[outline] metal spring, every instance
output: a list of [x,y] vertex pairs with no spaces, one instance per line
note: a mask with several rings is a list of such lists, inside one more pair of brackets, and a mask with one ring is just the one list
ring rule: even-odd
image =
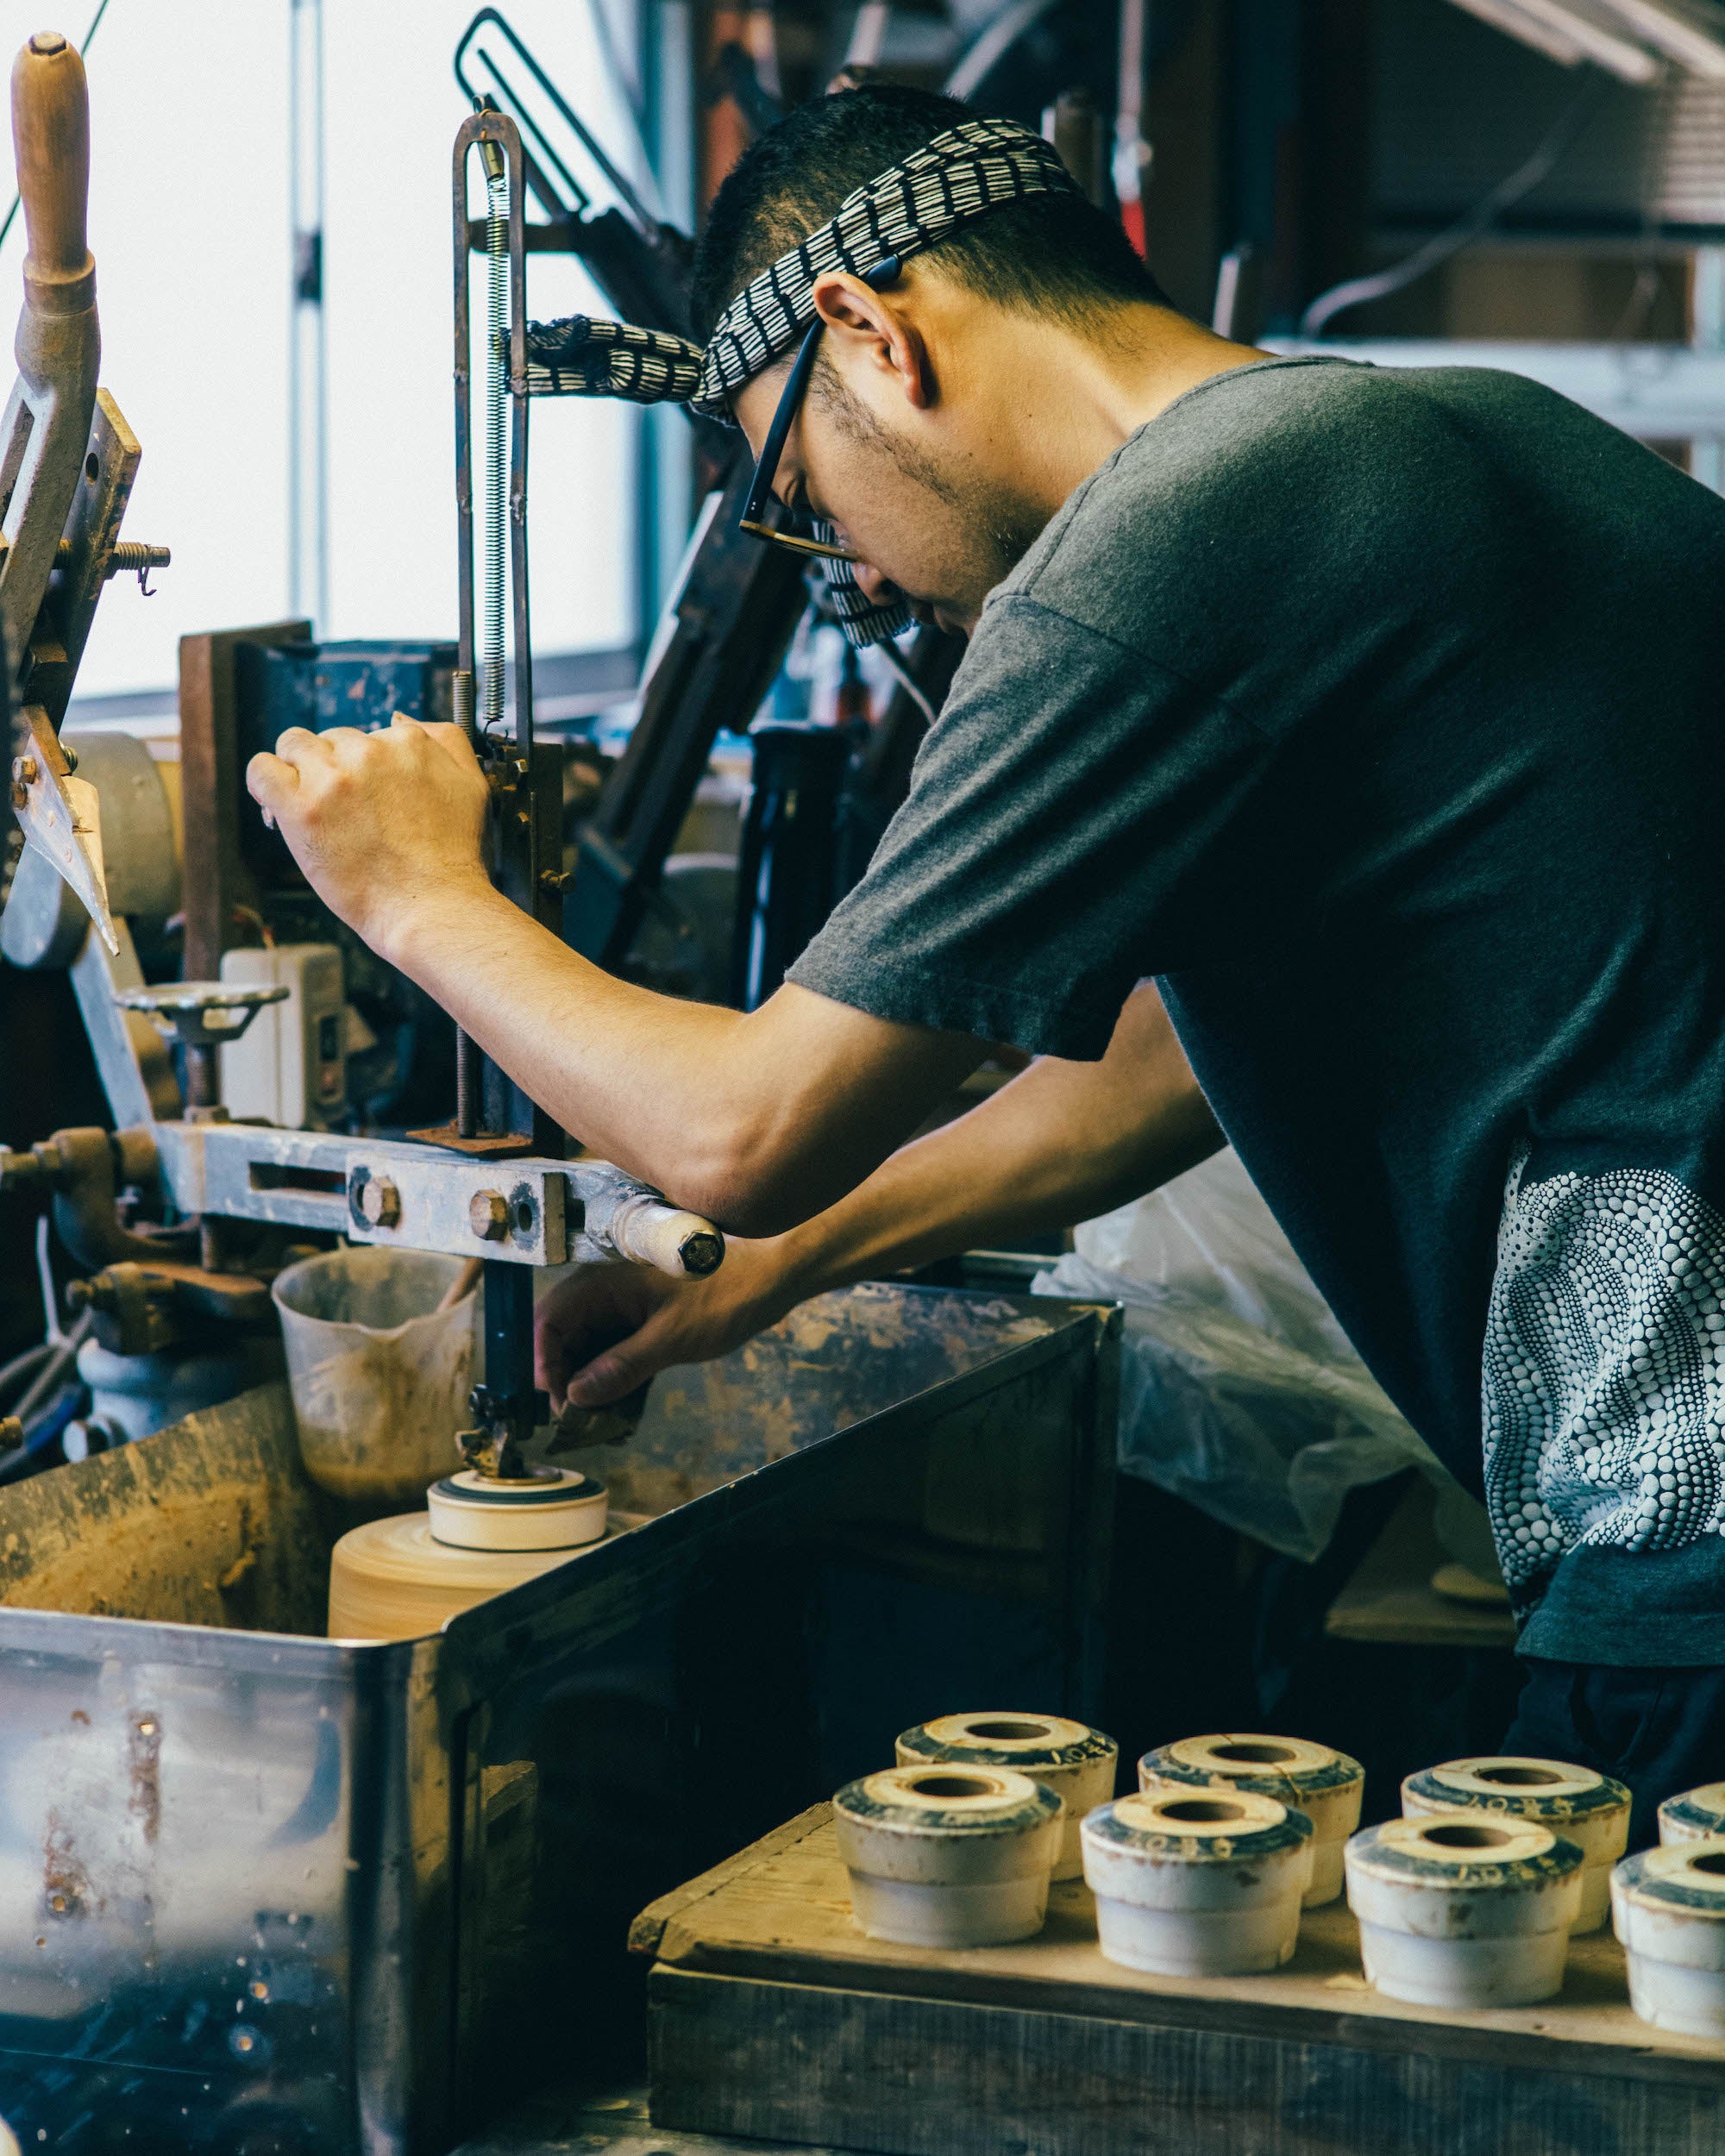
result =
[[481,730],[488,735],[499,728],[503,716],[505,577],[507,500],[507,416],[509,367],[507,213],[507,171],[495,146],[487,142],[484,159],[487,198],[488,357],[486,423],[483,605],[480,671]]

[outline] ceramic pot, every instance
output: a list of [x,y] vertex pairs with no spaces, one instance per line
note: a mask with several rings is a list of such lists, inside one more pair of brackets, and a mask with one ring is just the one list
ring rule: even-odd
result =
[[1611,1888],[1615,1929],[1626,1950],[1631,2005],[1637,2016],[1659,2028],[1715,2040],[1725,2039],[1725,1833],[1665,1845],[1624,1859],[1615,1868]]
[[1312,1825],[1306,1814],[1252,1791],[1157,1787],[1094,1809],[1081,1824],[1085,1877],[1095,1897],[1099,1940],[1104,1957],[1130,1967],[1170,1975],[1214,1976],[1266,1971],[1279,1967],[1295,1950],[1302,1900],[1310,1877]]
[[1407,1777],[1402,1789],[1403,1816],[1413,1817],[1466,1809],[1521,1817],[1541,1825],[1582,1848],[1584,1861],[1579,1914],[1571,1929],[1576,1935],[1600,1929],[1610,1911],[1610,1870],[1627,1846],[1631,1796],[1626,1785],[1589,1769],[1563,1762],[1513,1756],[1471,1758],[1449,1762]]
[[1083,1871],[1079,1826],[1086,1812],[1113,1796],[1119,1749],[1112,1738],[1080,1722],[1056,1716],[1010,1711],[947,1715],[904,1732],[895,1741],[899,1764],[940,1764],[1007,1768],[1029,1776],[1059,1794],[1066,1807],[1062,1846],[1051,1875],[1056,1881],[1081,1877]]
[[1268,1796],[1302,1813],[1313,1821],[1313,1868],[1303,1905],[1310,1908],[1336,1900],[1343,1888],[1343,1846],[1359,1822],[1364,1771],[1357,1761],[1324,1745],[1301,1739],[1258,1734],[1216,1734],[1181,1739],[1145,1754],[1138,1764],[1141,1789],[1157,1786],[1228,1787]]
[[1358,1921],[1366,1977],[1387,1997],[1448,2009],[1528,2004],[1552,1996],[1561,1987],[1571,1927],[1579,1908],[1584,1859],[1578,1846],[1513,1813],[1489,1818],[1465,1810],[1391,1821],[1355,1834],[1346,1847],[1345,1862],[1348,1900]]
[[996,1944],[1032,1937],[1044,1924],[1051,1871],[1062,1840],[1063,1802],[1055,1792],[1019,1773],[988,1767],[895,1766],[848,1784],[833,1800],[840,1855],[850,1875],[852,1918],[868,1937],[908,1944],[953,1948]]

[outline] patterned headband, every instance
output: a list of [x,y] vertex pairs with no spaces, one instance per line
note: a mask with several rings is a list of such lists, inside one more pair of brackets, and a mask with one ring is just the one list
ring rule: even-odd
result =
[[1081,192],[1051,145],[1012,122],[992,119],[964,122],[939,136],[847,197],[833,217],[750,282],[721,314],[705,348],[673,335],[581,317],[528,327],[530,393],[612,395],[638,402],[680,401],[710,418],[730,423],[729,397],[796,345],[814,319],[813,287],[821,276],[838,269],[863,277],[891,256],[906,260],[979,216],[1040,192]]
[[[1041,192],[1081,193],[1055,149],[1040,137],[1007,120],[964,121],[848,196],[833,217],[750,282],[722,312],[705,348],[674,335],[581,316],[526,328],[528,393],[608,395],[641,403],[681,402],[711,419],[731,423],[729,397],[797,345],[816,317],[812,291],[819,278],[837,269],[864,277],[892,256],[901,261],[928,248],[979,216]],[[856,586],[853,565],[833,560],[824,564],[831,603],[847,640],[859,648],[898,636],[912,624],[909,606],[900,599],[877,605]]]

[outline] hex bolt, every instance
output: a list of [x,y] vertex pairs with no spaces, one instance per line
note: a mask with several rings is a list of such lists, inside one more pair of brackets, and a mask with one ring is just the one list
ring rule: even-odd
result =
[[500,1241],[506,1236],[509,1227],[509,1206],[503,1194],[492,1189],[475,1192],[469,1201],[468,1214],[470,1226],[474,1235],[484,1241]]
[[20,756],[14,759],[11,769],[14,783],[28,787],[34,783],[39,776],[39,767],[34,757]]
[[365,1222],[373,1228],[390,1229],[397,1225],[401,1217],[400,1193],[392,1180],[386,1176],[372,1176],[359,1187],[356,1200],[359,1212]]

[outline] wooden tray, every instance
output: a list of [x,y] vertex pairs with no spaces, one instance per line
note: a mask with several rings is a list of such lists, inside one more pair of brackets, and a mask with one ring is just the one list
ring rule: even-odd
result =
[[655,2125],[915,2156],[1714,2156],[1725,2148],[1725,2046],[1665,2034],[1635,2019],[1628,2004],[1622,1951],[1609,1931],[1575,1941],[1561,1996],[1534,2008],[1462,2012],[1408,2007],[1378,1996],[1361,1976],[1355,1923],[1343,1903],[1308,1914],[1294,1960],[1271,1976],[1195,1980],[1142,1975],[1104,1961],[1095,1940],[1091,1896],[1080,1882],[1054,1887],[1045,1932],[1019,1946],[944,1952],[869,1941],[853,1927],[829,1808],[822,1804],[646,1910],[633,1927],[631,1947],[656,1958],[648,1988],[652,2115]]

